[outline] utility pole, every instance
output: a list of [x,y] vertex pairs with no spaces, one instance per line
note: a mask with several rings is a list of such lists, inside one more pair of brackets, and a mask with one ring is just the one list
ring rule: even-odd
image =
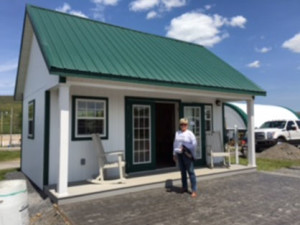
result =
[[10,139],[9,146],[12,147],[12,139],[13,125],[13,107],[11,107],[10,122]]

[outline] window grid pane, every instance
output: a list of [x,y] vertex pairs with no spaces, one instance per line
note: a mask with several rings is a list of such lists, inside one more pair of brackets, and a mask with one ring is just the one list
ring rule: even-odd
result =
[[106,122],[107,124],[106,115],[106,101],[104,100],[92,99],[77,99],[76,102],[76,137],[89,137],[93,133],[98,133],[102,136],[106,136]]
[[212,130],[212,107],[207,105],[205,107],[205,131],[207,132],[211,132]]
[[151,161],[151,156],[150,151],[151,147],[150,143],[151,137],[150,132],[151,134],[150,122],[151,118],[150,117],[150,106],[146,105],[133,105],[133,114],[132,112],[133,120],[133,164],[137,164],[150,163]]

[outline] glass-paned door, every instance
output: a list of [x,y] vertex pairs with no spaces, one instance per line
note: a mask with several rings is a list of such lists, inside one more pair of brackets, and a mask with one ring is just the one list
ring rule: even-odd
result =
[[142,105],[138,104],[132,106],[132,117],[133,123],[132,127],[133,137],[132,142],[133,140],[133,164],[142,164],[151,163],[151,105]]
[[154,169],[155,167],[155,145],[154,124],[155,118],[154,109],[155,105],[153,103],[141,100],[127,99],[126,102],[126,116],[125,120],[126,132],[126,172],[134,172],[138,171]]
[[184,106],[184,117],[188,119],[189,123],[189,129],[193,132],[195,136],[197,141],[196,158],[197,159],[201,159],[202,157],[202,152],[201,129],[201,107],[199,106]]

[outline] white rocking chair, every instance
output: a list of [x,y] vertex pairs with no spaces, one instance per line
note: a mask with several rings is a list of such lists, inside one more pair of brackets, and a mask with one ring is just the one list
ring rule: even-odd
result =
[[228,162],[227,167],[230,168],[231,164],[230,156],[230,152],[229,148],[224,148],[221,138],[220,131],[214,131],[216,132],[212,132],[212,134],[207,134],[206,137],[206,143],[208,154],[210,157],[210,167],[213,168],[214,168],[214,158],[221,157],[223,157],[223,164],[226,165],[225,161],[226,157],[228,158]]
[[[95,179],[91,179],[89,180],[90,182],[99,184],[104,183],[111,182],[115,183],[116,182],[121,183],[125,181],[124,171],[125,163],[122,159],[123,153],[122,151],[111,152],[105,153],[104,150],[101,139],[98,134],[92,134],[92,138],[96,152],[98,156],[99,170],[99,174]],[[111,168],[119,168],[119,174],[120,178],[118,179],[106,181],[104,179],[104,169],[108,169]],[[113,162],[109,162],[107,159],[108,154],[109,155],[113,155],[118,156],[118,160]]]

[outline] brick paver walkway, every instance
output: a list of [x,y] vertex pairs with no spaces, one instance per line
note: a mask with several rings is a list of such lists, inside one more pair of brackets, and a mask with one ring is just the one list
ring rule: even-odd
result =
[[196,199],[192,199],[188,194],[179,194],[175,191],[169,192],[162,188],[112,197],[77,203],[61,206],[62,210],[76,225],[99,224],[154,224],[158,225],[169,224],[175,225],[190,224],[221,225],[258,225],[262,224],[279,225],[300,225],[300,178],[275,175],[257,172],[244,175],[240,175],[218,179],[199,182],[199,195]]

